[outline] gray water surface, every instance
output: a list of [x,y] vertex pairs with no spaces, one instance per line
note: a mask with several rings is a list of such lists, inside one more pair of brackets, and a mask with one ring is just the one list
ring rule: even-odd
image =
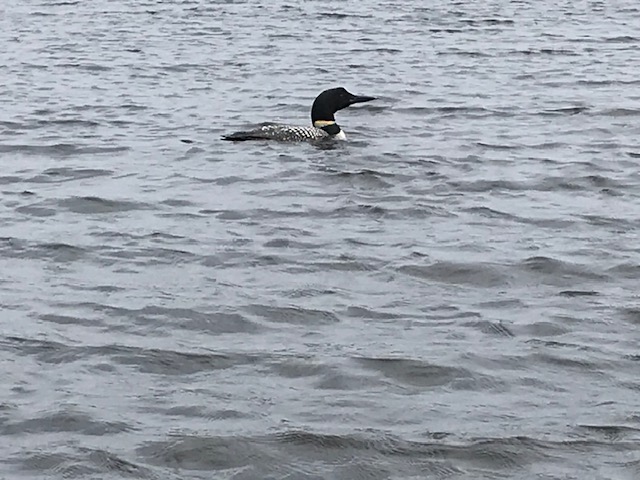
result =
[[[0,8],[0,374],[0,479],[97,479],[640,479],[640,237],[640,34],[638,2],[450,2],[147,1],[126,0],[78,2],[8,0]],[[322,148],[311,144],[226,143],[219,136],[266,120],[308,125],[310,104],[321,90],[337,86],[379,99],[338,113],[350,141]]]

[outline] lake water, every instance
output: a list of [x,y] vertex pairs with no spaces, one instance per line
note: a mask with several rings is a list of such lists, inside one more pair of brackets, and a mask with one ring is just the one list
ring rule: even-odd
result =
[[[640,68],[640,8],[636,2],[382,1],[345,2],[149,1],[7,1],[0,8],[0,375],[0,478],[5,479],[524,479],[640,479]],[[268,120],[309,126],[309,106],[320,91],[338,86],[378,100],[341,111],[337,117],[350,141],[331,145],[222,142],[219,136]]]

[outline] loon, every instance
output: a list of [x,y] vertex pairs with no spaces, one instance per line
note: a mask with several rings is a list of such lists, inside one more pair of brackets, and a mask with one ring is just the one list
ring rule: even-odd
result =
[[346,140],[346,136],[336,121],[334,116],[336,112],[356,103],[368,102],[376,98],[368,96],[357,96],[350,93],[344,88],[339,87],[323,91],[318,95],[312,106],[311,113],[312,127],[304,127],[274,124],[264,124],[253,130],[236,132],[222,137],[223,140],[232,141],[261,140],[275,140],[291,142],[330,139]]

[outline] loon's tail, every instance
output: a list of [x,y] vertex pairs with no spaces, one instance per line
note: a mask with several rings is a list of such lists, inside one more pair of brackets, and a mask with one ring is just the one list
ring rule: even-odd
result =
[[229,141],[239,141],[256,140],[269,139],[270,137],[264,135],[260,135],[261,131],[241,131],[239,132],[234,132],[234,133],[222,136],[222,140]]
[[263,140],[269,140],[274,138],[273,132],[266,128],[265,127],[269,124],[262,124],[256,128],[249,130],[243,131],[239,131],[229,134],[222,136],[222,140],[231,141]]
[[251,130],[235,132],[227,135],[222,136],[222,140],[229,141],[237,141],[260,140],[269,140],[277,138],[274,134],[274,131],[277,125],[270,123],[264,123]]

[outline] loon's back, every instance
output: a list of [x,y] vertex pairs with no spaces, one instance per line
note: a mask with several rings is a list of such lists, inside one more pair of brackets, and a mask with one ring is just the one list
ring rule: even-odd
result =
[[236,132],[222,137],[223,140],[232,141],[261,140],[274,140],[294,142],[300,141],[317,140],[324,139],[332,136],[320,128],[312,127],[304,127],[273,124],[263,124],[254,130]]

